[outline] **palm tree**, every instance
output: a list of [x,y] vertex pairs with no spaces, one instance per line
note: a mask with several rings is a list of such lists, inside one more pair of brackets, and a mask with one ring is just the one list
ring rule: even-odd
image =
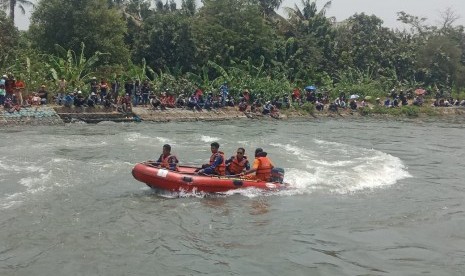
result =
[[302,21],[308,20],[316,16],[316,15],[320,15],[325,16],[326,10],[331,6],[332,2],[333,1],[329,1],[325,3],[322,9],[318,12],[316,2],[318,1],[306,0],[301,0],[301,3],[303,7],[301,10],[296,3],[294,8],[285,7],[284,9],[288,13],[291,20]]
[[132,22],[133,23],[137,26],[141,26],[142,22],[142,17],[143,17],[141,13],[142,8],[148,8],[151,4],[144,0],[109,0],[110,7],[116,7],[123,15],[125,19]]
[[264,15],[269,16],[273,14],[274,10],[278,9],[281,5],[283,1],[284,0],[258,0],[259,3]]
[[34,3],[30,1],[26,0],[0,0],[1,2],[1,6],[5,8],[8,8],[9,12],[9,16],[14,23],[15,12],[15,8],[18,7],[22,13],[23,14],[25,14],[25,8],[26,6],[33,7],[34,5]]
[[329,21],[334,21],[334,18],[325,18],[326,10],[330,8],[332,1],[327,1],[319,11],[316,4],[317,0],[301,0],[302,9],[296,3],[294,8],[286,7],[284,9],[288,14],[289,18],[288,23],[288,32],[296,34],[298,32],[304,30],[305,33],[310,31],[311,32],[313,28],[323,23],[322,21],[331,20]]

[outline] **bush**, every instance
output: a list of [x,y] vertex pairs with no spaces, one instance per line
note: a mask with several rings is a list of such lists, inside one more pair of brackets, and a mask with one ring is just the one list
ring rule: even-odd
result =
[[389,108],[387,108],[383,106],[381,106],[377,105],[373,107],[370,112],[373,114],[388,114]]
[[403,114],[409,117],[418,117],[419,115],[420,110],[419,107],[415,106],[402,106],[400,109],[402,114]]
[[368,107],[362,107],[364,108],[359,108],[358,110],[359,114],[363,116],[367,116],[372,114],[372,110]]
[[313,115],[315,110],[315,105],[313,103],[307,102],[305,103],[300,106],[300,109],[308,113],[309,114]]

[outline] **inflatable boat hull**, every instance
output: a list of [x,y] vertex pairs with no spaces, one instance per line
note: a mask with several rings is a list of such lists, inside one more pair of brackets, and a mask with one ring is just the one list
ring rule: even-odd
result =
[[277,190],[286,188],[286,185],[281,183],[252,180],[233,176],[215,176],[195,175],[195,167],[180,166],[178,171],[173,171],[157,167],[147,162],[136,164],[132,171],[134,178],[152,188],[166,190],[176,192],[178,191],[216,193],[228,191],[241,188],[254,188],[266,190]]

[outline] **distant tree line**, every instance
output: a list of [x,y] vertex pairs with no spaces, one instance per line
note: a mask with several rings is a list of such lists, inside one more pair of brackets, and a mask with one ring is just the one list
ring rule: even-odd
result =
[[[149,79],[156,87],[187,90],[197,87],[213,91],[224,81],[228,81],[234,94],[245,88],[258,93],[273,95],[289,91],[296,86],[301,87],[312,84],[337,94],[339,90],[367,95],[381,95],[392,88],[407,88],[420,87],[461,92],[465,86],[465,36],[463,26],[454,25],[457,17],[449,8],[441,14],[441,24],[437,26],[428,25],[424,19],[400,11],[397,18],[409,28],[401,31],[385,27],[382,20],[374,15],[355,14],[343,22],[337,22],[325,14],[331,4],[331,0],[318,8],[315,0],[304,0],[293,8],[284,8],[288,16],[283,17],[275,12],[281,5],[282,0],[204,0],[201,7],[196,6],[195,0],[183,0],[180,7],[174,1],[118,0],[41,0],[35,3],[29,30],[24,32],[17,31],[7,13],[0,11],[0,70],[20,75],[33,86],[45,82],[52,82],[62,76],[74,80],[76,86],[83,85],[88,77]],[[0,0],[11,12],[11,1],[22,5],[31,1]]]

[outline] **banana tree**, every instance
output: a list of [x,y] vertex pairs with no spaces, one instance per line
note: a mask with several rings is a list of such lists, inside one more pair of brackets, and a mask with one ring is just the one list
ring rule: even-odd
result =
[[186,73],[186,78],[197,85],[198,86],[207,91],[211,91],[213,89],[212,82],[210,79],[209,74],[209,69],[207,66],[203,66],[200,73],[196,74],[191,72]]
[[81,52],[79,56],[72,50],[67,50],[59,45],[55,45],[59,56],[51,55],[47,55],[48,59],[46,63],[54,80],[57,81],[62,78],[66,79],[71,87],[82,87],[87,79],[88,80],[96,68],[96,64],[99,60],[101,56],[108,55],[108,53],[95,52],[90,58],[86,58],[84,55],[85,44],[81,42]]
[[142,63],[140,66],[135,64],[130,61],[127,63],[129,64],[127,70],[126,77],[132,79],[134,79],[140,81],[150,80],[149,74],[150,75],[151,75],[153,80],[157,78],[157,74],[156,73],[153,69],[148,66],[147,66],[145,58],[142,59]]

